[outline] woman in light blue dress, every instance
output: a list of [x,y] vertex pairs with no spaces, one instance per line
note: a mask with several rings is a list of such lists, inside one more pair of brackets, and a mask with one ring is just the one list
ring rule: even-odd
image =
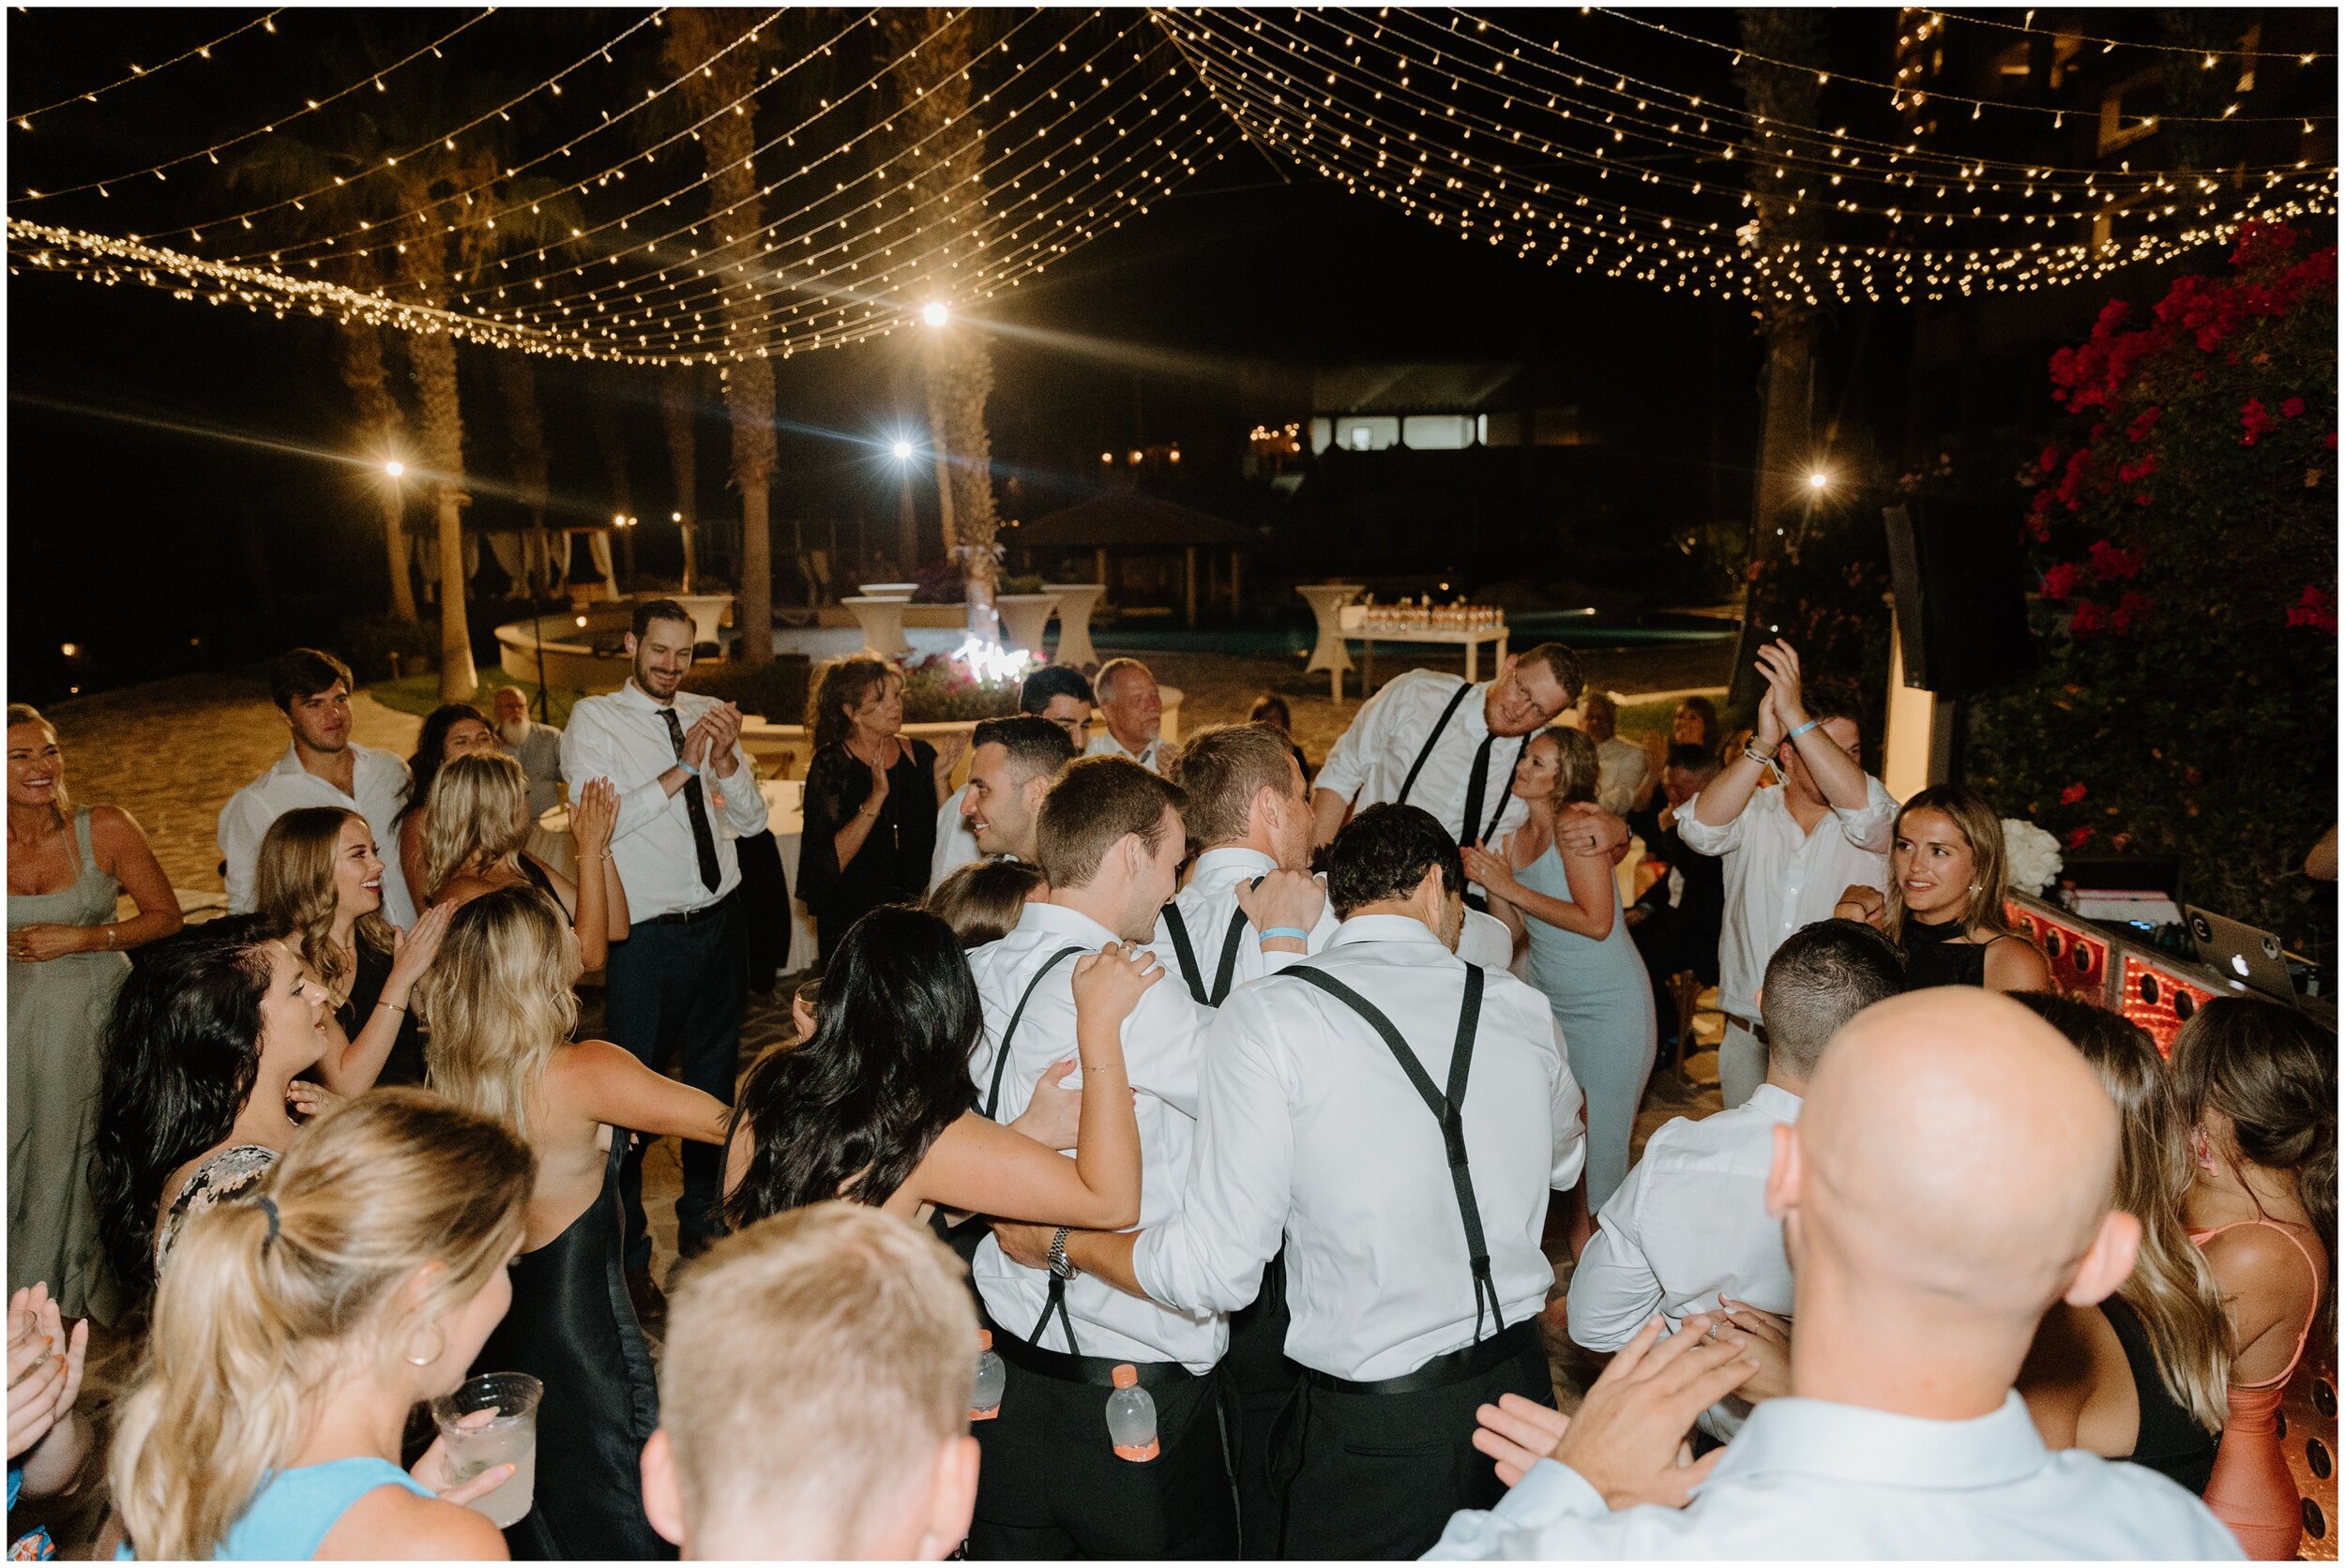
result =
[[1466,847],[1466,874],[1490,891],[1495,912],[1528,944],[1527,981],[1546,996],[1565,1039],[1569,1066],[1586,1099],[1587,1154],[1585,1186],[1588,1214],[1596,1214],[1626,1176],[1634,1123],[1657,1052],[1657,1023],[1651,987],[1624,919],[1610,855],[1564,855],[1556,846],[1556,821],[1579,804],[1596,801],[1599,761],[1595,744],[1578,730],[1551,729],[1533,738],[1516,770],[1512,789],[1529,807],[1528,820],[1491,852]]

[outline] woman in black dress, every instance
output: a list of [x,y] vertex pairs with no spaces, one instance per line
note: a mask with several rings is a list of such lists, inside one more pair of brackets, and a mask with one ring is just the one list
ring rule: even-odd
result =
[[1951,784],[1928,787],[1903,805],[1895,823],[1887,895],[1862,885],[1850,885],[1836,907],[1835,916],[1868,921],[1883,930],[1907,957],[1906,990],[1959,984],[2008,992],[2049,991],[2052,983],[2047,959],[2030,941],[2009,929],[2003,912],[2008,886],[2002,821],[1986,796],[1966,785]]
[[643,1509],[638,1457],[658,1423],[658,1391],[647,1346],[624,1282],[618,1175],[631,1128],[646,1138],[673,1135],[710,1144],[723,1141],[729,1110],[712,1096],[654,1072],[623,1048],[603,1040],[572,1041],[577,1017],[578,942],[552,899],[530,885],[509,885],[478,895],[459,907],[421,993],[432,1032],[426,1049],[433,1087],[459,1106],[504,1121],[525,1139],[537,1164],[522,1253],[513,1261],[513,1305],[481,1352],[474,1370],[522,1370],[542,1380],[536,1507],[507,1533],[516,1557],[562,1560],[640,1560],[674,1555],[649,1525]]
[[271,824],[261,845],[256,867],[256,907],[335,994],[334,1025],[343,1038],[336,1050],[354,1046],[364,1081],[357,1084],[414,1085],[424,1081],[423,1035],[409,1006],[412,988],[431,963],[448,918],[446,912],[428,912],[405,933],[381,915],[384,866],[365,818],[341,807],[313,807],[290,810]]
[[826,667],[810,703],[807,724],[815,748],[806,780],[798,891],[817,923],[819,958],[825,963],[848,927],[865,912],[880,905],[918,900],[927,887],[938,809],[963,743],[956,739],[943,754],[924,741],[903,737],[902,674],[885,660],[856,655]]

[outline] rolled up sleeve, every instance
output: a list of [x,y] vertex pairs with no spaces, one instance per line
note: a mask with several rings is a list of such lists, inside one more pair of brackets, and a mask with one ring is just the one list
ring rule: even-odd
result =
[[1833,807],[1835,818],[1844,837],[1855,847],[1875,853],[1887,853],[1892,847],[1894,823],[1899,805],[1879,779],[1867,775],[1868,799],[1864,807],[1852,809]]
[[1732,821],[1723,824],[1711,824],[1702,822],[1691,803],[1675,814],[1674,823],[1679,838],[1689,851],[1708,856],[1720,856],[1740,846],[1749,804]]
[[1662,1304],[1665,1291],[1640,1243],[1637,1214],[1645,1167],[1639,1165],[1604,1206],[1596,1230],[1572,1274],[1567,1302],[1567,1325],[1571,1340],[1593,1352],[1611,1352],[1627,1343]]
[[1369,768],[1384,745],[1386,724],[1396,686],[1389,685],[1364,703],[1354,719],[1333,746],[1312,783],[1315,790],[1325,790],[1347,800],[1355,796],[1367,778]]

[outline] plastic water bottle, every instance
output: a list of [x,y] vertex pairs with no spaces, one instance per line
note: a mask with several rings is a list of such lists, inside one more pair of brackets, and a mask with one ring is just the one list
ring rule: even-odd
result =
[[1154,1461],[1159,1455],[1156,1407],[1150,1394],[1139,1387],[1136,1366],[1126,1364],[1117,1365],[1112,1374],[1114,1389],[1107,1403],[1106,1417],[1113,1452],[1117,1457],[1133,1462]]
[[998,1416],[1006,1387],[1006,1368],[1002,1359],[993,1349],[991,1331],[980,1329],[978,1335],[980,1352],[976,1359],[974,1387],[969,1415],[972,1422],[994,1419]]

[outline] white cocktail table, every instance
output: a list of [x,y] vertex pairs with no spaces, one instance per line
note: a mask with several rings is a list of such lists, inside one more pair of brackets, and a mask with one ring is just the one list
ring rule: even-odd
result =
[[1324,670],[1330,672],[1331,699],[1340,703],[1342,675],[1354,668],[1339,626],[1340,610],[1364,590],[1364,584],[1309,584],[1298,586],[1295,591],[1307,599],[1312,610],[1317,626],[1317,641],[1306,666],[1306,673]]
[[904,615],[909,599],[855,596],[843,597],[840,602],[854,613],[863,634],[862,651],[883,658],[893,658],[911,650],[903,634]]
[[1090,617],[1104,596],[1105,585],[1090,583],[1045,583],[1045,591],[1057,598],[1056,613],[1060,627],[1059,640],[1052,661],[1084,670],[1099,661],[1090,635]]

